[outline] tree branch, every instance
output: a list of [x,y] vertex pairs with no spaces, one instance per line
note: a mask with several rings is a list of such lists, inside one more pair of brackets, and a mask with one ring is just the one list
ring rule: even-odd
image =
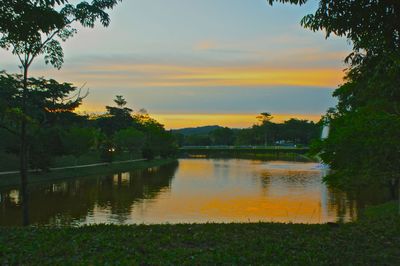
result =
[[52,40],[60,31],[64,29],[68,26],[70,25],[78,19],[75,18],[64,25],[64,27],[58,29],[48,36],[47,38],[32,55],[32,57],[28,64],[28,68],[30,66],[34,59],[40,52],[48,42]]
[[53,39],[56,34],[60,32],[61,29],[58,29],[58,30],[51,34],[40,46],[33,54],[32,52],[32,57],[29,61],[28,63],[28,67],[30,66],[33,61],[40,52],[49,41]]
[[0,123],[0,128],[4,129],[9,132],[13,134],[13,135],[20,136],[20,134],[16,131],[15,131],[12,129]]

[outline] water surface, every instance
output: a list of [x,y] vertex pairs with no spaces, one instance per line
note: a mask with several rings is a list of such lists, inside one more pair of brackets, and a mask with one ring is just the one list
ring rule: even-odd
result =
[[[319,223],[354,220],[357,216],[358,202],[347,198],[345,193],[327,188],[321,181],[326,172],[315,163],[282,161],[267,161],[236,159],[180,159],[179,163],[155,168],[112,175],[104,175],[31,185],[29,202],[31,222],[35,224],[67,224],[78,225],[98,223],[130,224],[145,223],[193,223],[216,222],[256,222],[261,221],[270,222]],[[0,188],[0,225],[19,225],[21,220],[21,211],[19,191],[15,188]]]

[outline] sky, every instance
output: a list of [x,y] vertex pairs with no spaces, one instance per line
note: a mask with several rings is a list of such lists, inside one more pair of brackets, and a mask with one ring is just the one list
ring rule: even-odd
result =
[[[317,121],[329,107],[335,106],[336,100],[331,96],[333,91],[342,81],[344,66],[343,59],[350,51],[350,45],[345,39],[336,37],[325,39],[324,32],[313,32],[301,27],[300,21],[303,16],[313,12],[319,2],[310,0],[304,7],[276,4],[272,7],[262,0],[125,0],[110,12],[112,24],[106,29],[98,25],[94,30],[78,27],[78,34],[64,44],[65,62],[61,71],[44,64],[43,58],[38,58],[32,67],[31,75],[57,79],[61,82],[69,82],[89,90],[89,94],[78,112],[95,113],[105,112],[105,105],[111,105],[115,95],[123,95],[134,110],[145,109],[168,128],[177,128],[217,124],[232,127],[247,127],[255,123],[257,114],[270,111],[278,122],[293,117]],[[19,72],[17,58],[8,52],[0,50],[0,68],[12,72]]]

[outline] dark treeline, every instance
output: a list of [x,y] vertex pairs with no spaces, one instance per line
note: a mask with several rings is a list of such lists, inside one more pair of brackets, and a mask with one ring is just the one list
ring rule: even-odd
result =
[[301,120],[294,118],[292,118],[282,123],[275,123],[271,121],[272,117],[269,113],[262,113],[257,118],[261,121],[249,128],[241,129],[233,129],[226,127],[208,127],[209,131],[207,132],[203,132],[202,128],[197,128],[200,133],[196,133],[196,129],[192,129],[188,135],[189,130],[177,130],[173,131],[177,139],[180,146],[208,146],[212,145],[245,146],[273,145],[292,146],[307,146],[311,144],[314,139],[319,139],[321,131],[321,124],[306,120]]
[[[29,116],[27,131],[29,162],[30,168],[46,170],[53,165],[55,159],[64,156],[73,156],[77,162],[79,158],[90,153],[93,158],[93,162],[102,161],[110,162],[117,156],[124,159],[143,158],[151,159],[158,156],[165,157],[174,155],[176,147],[173,136],[165,130],[163,125],[154,120],[144,111],[133,113],[132,109],[126,107],[127,101],[121,96],[115,96],[115,106],[106,106],[106,113],[96,116],[80,115],[74,112],[81,104],[86,95],[82,95],[81,90],[68,83],[59,83],[53,80],[30,78],[28,82],[27,112]],[[21,75],[10,75],[3,72],[0,76],[0,148],[2,154],[18,155],[20,151],[20,144],[18,130],[21,121],[19,107],[22,100],[21,89],[22,79]]]
[[[19,144],[18,150],[23,212],[23,225],[29,225],[28,196],[28,168],[36,154],[45,153],[43,147],[37,146],[35,138],[43,134],[32,133],[34,126],[39,133],[45,126],[39,122],[46,121],[47,117],[59,118],[59,115],[44,115],[37,120],[36,113],[30,113],[40,109],[39,114],[47,113],[65,113],[64,109],[69,111],[67,116],[71,116],[72,105],[69,110],[63,106],[64,101],[70,102],[66,92],[58,93],[56,88],[51,90],[55,95],[45,102],[48,106],[39,104],[37,109],[33,108],[37,100],[35,96],[41,94],[42,87],[34,85],[36,81],[30,78],[30,68],[39,56],[43,56],[44,62],[60,70],[64,62],[64,52],[61,44],[78,33],[76,26],[87,28],[92,28],[97,24],[108,28],[110,21],[109,10],[115,7],[120,0],[94,0],[90,2],[84,1],[72,4],[65,0],[45,0],[35,1],[31,0],[23,1],[3,0],[0,4],[0,47],[11,52],[19,61],[19,65],[22,75],[13,77],[8,76],[3,79],[4,96],[12,98],[2,98],[1,116],[2,128],[16,136]],[[59,87],[58,82],[51,82],[50,87]],[[59,101],[51,103],[51,98]],[[77,99],[74,104],[78,104],[81,100]],[[39,97],[39,101],[48,98]],[[55,104],[61,105],[61,111]],[[9,101],[17,105],[9,105]],[[50,107],[54,109],[45,109]]]
[[[343,84],[334,91],[333,96],[337,98],[338,102],[334,108],[329,109],[325,116],[325,123],[330,124],[330,136],[315,146],[315,153],[318,153],[322,160],[334,170],[324,179],[332,185],[357,189],[369,186],[373,187],[383,185],[390,188],[393,199],[398,194],[400,182],[400,40],[400,1],[354,1],[320,0],[318,9],[312,14],[305,16],[302,21],[302,25],[314,31],[324,30],[326,37],[333,35],[345,37],[352,46],[352,51],[345,59],[347,67]],[[300,3],[295,0],[284,0],[279,2]]]

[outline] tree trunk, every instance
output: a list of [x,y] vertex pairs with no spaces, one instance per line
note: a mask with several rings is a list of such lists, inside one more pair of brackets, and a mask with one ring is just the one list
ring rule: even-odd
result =
[[22,113],[21,125],[20,136],[20,168],[21,186],[20,191],[21,189],[22,203],[22,222],[23,226],[29,226],[29,207],[28,200],[29,202],[28,192],[28,184],[27,180],[28,176],[28,162],[27,127],[27,122],[26,118],[27,112],[27,99],[28,67],[24,65],[24,78],[23,82],[22,103],[22,107],[21,105]]
[[397,191],[399,188],[399,179],[398,179],[394,177],[392,178],[391,179],[389,184],[390,194],[390,198],[391,200],[395,200],[397,199],[397,195],[396,195],[398,191]]
[[398,178],[398,195],[399,209],[399,216],[400,214],[400,178]]

